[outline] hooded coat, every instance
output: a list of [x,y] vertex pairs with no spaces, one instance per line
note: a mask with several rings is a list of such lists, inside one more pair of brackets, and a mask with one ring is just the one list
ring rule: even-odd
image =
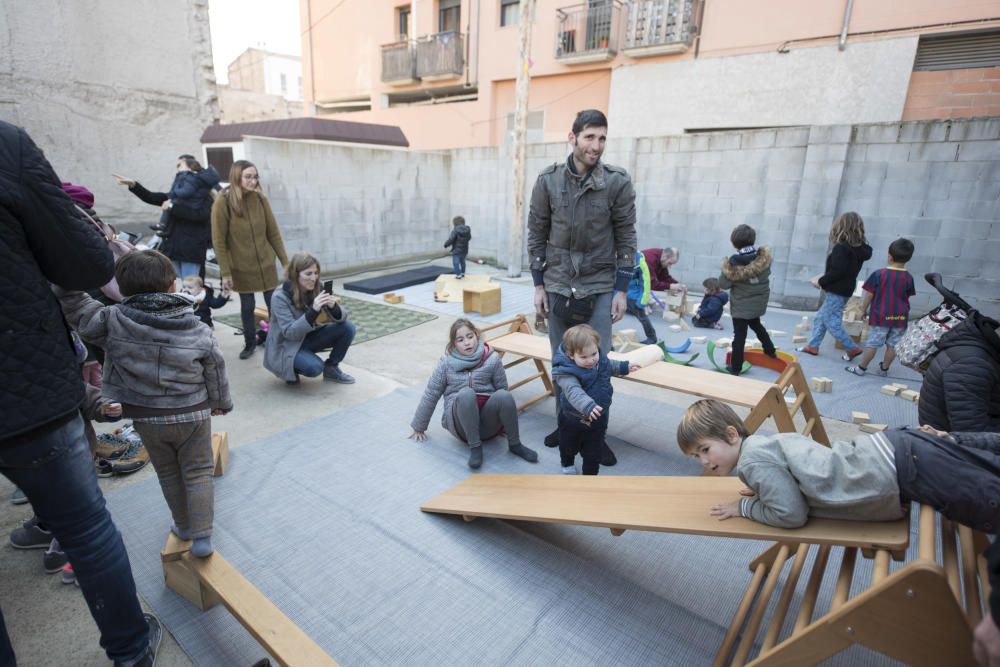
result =
[[469,245],[471,238],[471,230],[468,225],[462,224],[454,227],[447,240],[444,245],[446,248],[450,246],[452,255],[467,256],[469,251]]
[[997,333],[998,322],[975,312],[936,343],[939,351],[932,359],[924,378],[918,406],[919,423],[929,425],[944,431],[967,432],[1000,432],[1000,337]]
[[763,316],[766,311],[770,294],[769,281],[773,256],[769,247],[763,245],[757,252],[757,256],[745,265],[736,264],[730,257],[723,260],[719,279],[720,289],[730,290],[731,315],[733,318],[750,320]]

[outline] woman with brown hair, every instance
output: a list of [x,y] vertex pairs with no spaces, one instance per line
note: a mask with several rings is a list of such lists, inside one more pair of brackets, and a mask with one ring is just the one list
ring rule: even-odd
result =
[[239,359],[247,359],[254,353],[256,344],[254,314],[255,292],[263,292],[265,302],[270,311],[272,294],[279,281],[275,263],[276,258],[283,267],[289,263],[282,238],[269,203],[261,190],[256,167],[250,161],[238,160],[233,163],[229,178],[229,185],[212,207],[212,239],[222,278],[222,287],[239,293],[245,345]]
[[[300,375],[316,377],[322,374],[325,379],[344,384],[352,384],[356,380],[339,368],[356,333],[353,323],[349,322],[346,310],[339,305],[331,293],[323,290],[320,283],[321,270],[318,260],[308,253],[300,252],[293,256],[286,269],[287,279],[271,298],[270,326],[265,345],[264,367],[290,384],[298,384]],[[317,353],[326,349],[332,350],[324,362]]]

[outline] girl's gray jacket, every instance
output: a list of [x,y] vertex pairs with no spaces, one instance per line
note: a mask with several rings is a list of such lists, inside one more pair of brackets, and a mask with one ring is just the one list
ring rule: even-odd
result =
[[458,392],[465,387],[470,387],[478,394],[492,394],[497,391],[508,388],[507,378],[500,355],[491,350],[483,363],[470,370],[455,371],[451,368],[447,355],[441,357],[426,387],[411,424],[415,432],[426,432],[436,406],[443,394],[444,402],[442,418],[442,426],[455,436],[456,432],[454,424],[453,405]]

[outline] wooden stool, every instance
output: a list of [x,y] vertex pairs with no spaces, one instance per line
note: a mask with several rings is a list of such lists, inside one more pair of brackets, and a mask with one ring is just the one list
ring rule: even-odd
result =
[[497,285],[488,284],[486,285],[475,285],[463,286],[463,310],[467,313],[473,311],[479,312],[481,316],[486,316],[501,312],[501,288]]

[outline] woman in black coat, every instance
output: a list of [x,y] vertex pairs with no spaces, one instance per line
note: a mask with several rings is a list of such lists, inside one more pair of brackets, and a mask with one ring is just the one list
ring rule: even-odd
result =
[[[159,248],[174,264],[178,277],[196,274],[203,278],[205,274],[205,258],[207,250],[211,245],[211,208],[214,200],[211,194],[212,189],[218,187],[219,177],[213,166],[203,169],[192,155],[181,155],[177,161],[177,173],[169,193],[151,192],[133,179],[116,175],[119,184],[126,185],[133,194],[146,203],[161,207],[168,215],[165,233],[161,232],[164,240]],[[178,185],[194,171],[204,184],[198,197],[177,198]]]
[[918,404],[920,424],[951,432],[1000,432],[1000,337],[997,332],[998,322],[974,311],[966,320],[942,337],[937,344],[940,351],[933,358],[925,375]]

